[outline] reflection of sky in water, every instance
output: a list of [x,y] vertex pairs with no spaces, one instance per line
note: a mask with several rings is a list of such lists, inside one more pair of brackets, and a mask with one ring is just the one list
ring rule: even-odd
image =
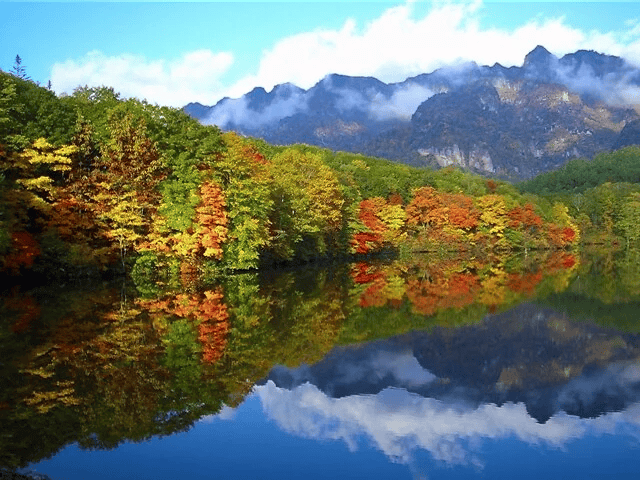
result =
[[[486,404],[476,405],[465,400],[465,392],[459,390],[457,400],[451,391],[446,401],[419,395],[400,388],[386,388],[377,394],[345,396],[333,399],[309,382],[290,389],[280,388],[272,381],[255,388],[267,416],[275,421],[284,430],[298,436],[320,440],[341,440],[352,450],[356,450],[359,438],[366,435],[388,458],[401,463],[410,463],[418,450],[427,450],[434,459],[450,465],[480,465],[484,463],[476,447],[485,439],[495,440],[513,438],[530,445],[540,445],[560,449],[582,437],[624,433],[640,438],[640,404],[628,402],[623,411],[611,411],[594,418],[582,418],[567,414],[560,409],[571,402],[585,404],[604,401],[610,395],[636,397],[633,387],[640,379],[640,369],[637,364],[616,364],[597,374],[585,378],[579,377],[560,387],[556,397],[558,411],[544,423],[539,422],[529,414],[524,403]],[[383,362],[401,377],[405,367],[416,368],[406,356],[399,356],[395,362]],[[351,379],[357,381],[359,375],[372,369],[353,369]],[[436,379],[426,371],[416,377],[428,382]],[[606,405],[598,406],[606,411]]]
[[[480,405],[429,398],[397,388],[387,388],[375,395],[355,395],[332,399],[309,382],[290,389],[280,388],[270,381],[259,387],[236,409],[225,408],[217,415],[206,416],[188,431],[139,443],[128,442],[113,450],[85,451],[72,444],[52,458],[31,466],[31,470],[46,474],[53,480],[108,479],[143,479],[166,480],[179,478],[198,479],[222,478],[231,480],[336,479],[460,479],[464,478],[519,479],[615,478],[619,479],[640,479],[640,466],[637,462],[640,426],[640,404],[634,403],[621,411],[606,413],[597,418],[583,418],[557,413],[545,423],[539,423],[527,413],[524,404]],[[635,367],[629,371],[622,369],[632,379],[638,373]]]
[[[635,479],[640,477],[640,366],[633,358],[612,362],[601,368],[584,368],[580,376],[508,391],[495,386],[501,368],[513,368],[513,363],[503,362],[494,375],[478,376],[478,369],[446,369],[454,355],[433,359],[423,353],[431,338],[409,336],[352,348],[336,348],[317,364],[293,369],[278,367],[236,408],[225,407],[217,414],[202,418],[188,431],[139,443],[126,443],[111,451],[84,451],[74,445],[64,448],[57,456],[29,467],[55,480],[152,478],[156,480],[181,478],[198,479],[222,478],[234,480],[331,479],[447,478],[530,479],[602,478]],[[440,366],[442,379],[431,372],[429,362]],[[471,365],[484,357],[471,356]],[[542,358],[549,364],[555,357],[547,356]]]

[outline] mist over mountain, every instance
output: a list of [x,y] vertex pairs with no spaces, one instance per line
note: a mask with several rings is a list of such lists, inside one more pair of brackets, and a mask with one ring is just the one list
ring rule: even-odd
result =
[[407,79],[403,82],[387,84],[372,77],[353,77],[335,74],[328,75],[307,91],[290,84],[277,85],[269,92],[259,87],[237,99],[225,98],[212,107],[194,103],[183,108],[188,114],[206,124],[215,124],[224,130],[232,130],[277,144],[304,143],[388,158],[412,165],[446,166],[454,164],[487,175],[516,179],[524,179],[559,167],[573,157],[593,157],[596,153],[638,141],[635,129],[625,128],[640,118],[640,71],[620,58],[591,51],[580,51],[558,58],[539,45],[526,56],[521,67],[480,66],[472,62],[453,65]]

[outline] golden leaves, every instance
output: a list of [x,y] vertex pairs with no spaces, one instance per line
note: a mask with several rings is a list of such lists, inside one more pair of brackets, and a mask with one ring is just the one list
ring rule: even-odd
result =
[[51,391],[35,391],[28,397],[24,399],[25,403],[30,406],[35,408],[38,413],[43,414],[60,405],[71,406],[81,405],[81,400],[75,396],[74,382],[70,380],[58,381],[54,384],[59,388]]

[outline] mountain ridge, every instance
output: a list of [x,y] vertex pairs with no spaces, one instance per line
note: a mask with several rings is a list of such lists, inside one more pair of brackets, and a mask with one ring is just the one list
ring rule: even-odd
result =
[[620,58],[588,50],[580,50],[558,58],[542,46],[538,46],[525,56],[522,66],[505,67],[497,63],[492,66],[481,66],[473,62],[452,65],[408,78],[401,82],[387,84],[373,77],[329,74],[307,90],[288,83],[275,86],[270,92],[259,86],[238,99],[224,98],[210,108],[195,102],[185,106],[184,111],[200,121],[278,144],[308,143],[332,149],[364,153],[418,166],[428,165],[436,167],[455,165],[486,175],[512,179],[525,179],[559,167],[573,157],[592,157],[599,152],[611,149],[622,143],[640,142],[626,132],[624,140],[619,138],[626,125],[640,118],[640,71]]

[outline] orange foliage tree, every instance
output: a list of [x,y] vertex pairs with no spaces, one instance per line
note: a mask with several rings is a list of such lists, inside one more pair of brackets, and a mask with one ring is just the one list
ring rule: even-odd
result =
[[386,203],[384,199],[380,197],[373,198],[362,200],[359,205],[357,211],[357,216],[359,220],[364,228],[360,227],[354,234],[352,240],[353,249],[355,253],[364,254],[382,248],[383,234],[387,228],[379,216],[382,206]]
[[413,198],[406,207],[407,221],[408,225],[417,226],[425,229],[428,227],[440,227],[446,223],[446,214],[441,196],[433,187],[423,187],[414,191]]
[[19,274],[22,268],[28,268],[32,266],[36,258],[40,253],[40,249],[36,241],[30,233],[22,231],[12,233],[9,253],[4,257],[3,268],[9,272],[15,275]]
[[223,257],[223,245],[228,237],[228,227],[229,221],[224,192],[215,181],[205,181],[199,188],[200,203],[195,208],[195,222],[183,232],[178,232],[168,237],[164,237],[160,232],[154,232],[153,240],[145,245],[149,249],[166,253],[172,252],[182,259],[181,272],[184,279],[188,278],[194,281],[197,276],[199,263],[204,258],[210,258],[220,261]]
[[202,185],[200,191],[202,201],[202,205],[196,208],[196,218],[200,228],[198,235],[203,252],[204,257],[212,257],[219,260],[223,257],[222,245],[227,238],[228,226],[228,220],[224,195],[219,186],[212,182],[207,182]]
[[451,308],[461,309],[475,301],[479,286],[478,275],[468,272],[461,272],[448,274],[443,270],[434,269],[430,278],[412,278],[407,281],[407,297],[417,312],[426,315],[433,315],[439,310]]
[[530,203],[528,203],[523,206],[517,206],[513,208],[507,213],[510,220],[509,226],[513,228],[521,228],[536,229],[541,227],[543,223],[542,218],[535,213],[535,207]]
[[568,208],[564,205],[559,203],[555,203],[552,210],[553,214],[554,223],[547,225],[547,236],[549,244],[554,247],[563,248],[578,243],[580,236],[579,229],[568,214]]
[[414,195],[406,210],[408,225],[418,229],[418,235],[426,236],[429,241],[450,245],[471,240],[471,235],[479,225],[480,213],[474,204],[473,198],[461,193],[455,194],[444,192],[440,192],[431,187],[423,187],[414,191]]
[[373,197],[361,201],[358,206],[357,211],[358,222],[354,222],[351,242],[352,252],[361,254],[379,250],[386,244],[395,245],[404,235],[406,214],[401,204],[396,197],[391,197],[388,201],[381,197]]

